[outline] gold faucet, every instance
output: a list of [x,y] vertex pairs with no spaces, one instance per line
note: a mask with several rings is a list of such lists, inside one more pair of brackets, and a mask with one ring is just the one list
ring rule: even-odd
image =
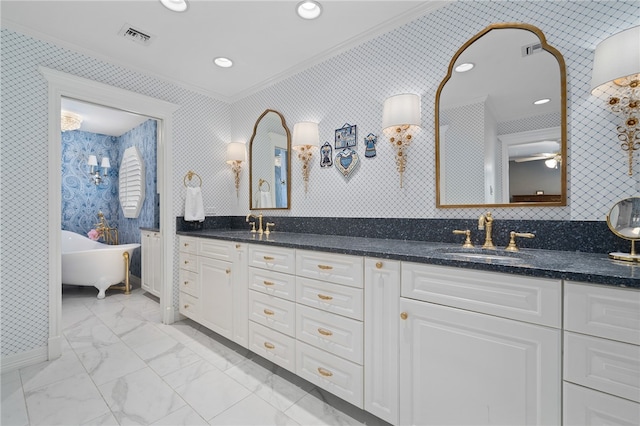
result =
[[261,236],[263,233],[263,225],[262,227],[263,216],[261,212],[257,216],[251,213],[249,213],[246,217],[245,221],[248,222],[251,217],[258,219],[259,225],[258,229],[256,232],[255,226],[255,222],[251,222],[254,224],[252,228],[251,232],[254,233],[258,232]]
[[494,220],[490,212],[487,212],[479,217],[478,226],[478,230],[485,230],[485,242],[482,247],[486,249],[495,249],[496,247],[492,240],[492,229]]
[[98,213],[99,222],[94,225],[97,232],[98,232],[99,238],[102,237],[106,244],[113,245],[118,245],[118,229],[110,227],[101,210]]

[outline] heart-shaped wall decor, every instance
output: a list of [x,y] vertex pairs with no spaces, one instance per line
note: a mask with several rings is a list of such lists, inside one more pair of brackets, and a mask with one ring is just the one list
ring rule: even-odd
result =
[[349,148],[345,148],[336,155],[335,162],[336,168],[347,178],[356,168],[359,163],[359,157],[357,153],[353,150]]

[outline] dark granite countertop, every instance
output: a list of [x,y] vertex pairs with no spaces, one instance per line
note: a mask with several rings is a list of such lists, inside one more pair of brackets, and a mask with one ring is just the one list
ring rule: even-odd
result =
[[612,260],[606,254],[530,249],[523,248],[517,253],[506,252],[502,247],[496,250],[472,249],[463,249],[461,245],[456,245],[433,242],[354,237],[297,233],[274,232],[267,236],[260,236],[245,230],[213,229],[206,229],[198,231],[177,231],[179,235],[208,238],[329,252],[430,264],[499,272],[537,277],[551,278],[614,286],[640,289],[640,264],[636,264]]
[[139,229],[143,231],[160,232],[160,230],[159,228],[151,227],[140,227]]

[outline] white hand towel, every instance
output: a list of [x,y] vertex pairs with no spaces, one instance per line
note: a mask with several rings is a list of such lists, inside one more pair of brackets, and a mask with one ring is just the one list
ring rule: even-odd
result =
[[259,207],[262,208],[272,208],[271,192],[267,191],[260,191]]
[[185,202],[185,208],[184,221],[196,221],[203,222],[205,218],[202,195],[201,188],[199,187],[187,187]]

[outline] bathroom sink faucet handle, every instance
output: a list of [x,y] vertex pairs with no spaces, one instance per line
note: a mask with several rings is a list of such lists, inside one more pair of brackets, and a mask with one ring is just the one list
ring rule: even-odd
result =
[[265,229],[266,228],[264,232],[265,235],[269,235],[271,232],[272,231],[268,228],[271,226],[275,226],[275,223],[267,222],[266,223]]
[[519,249],[516,244],[516,238],[534,238],[536,234],[530,233],[518,233],[514,231],[510,231],[510,240],[509,245],[504,249],[507,251],[513,252],[517,252],[520,250]]
[[468,230],[453,230],[453,234],[462,235],[466,235],[466,238],[463,245],[464,248],[472,248],[474,247],[471,241],[471,231],[467,229]]

